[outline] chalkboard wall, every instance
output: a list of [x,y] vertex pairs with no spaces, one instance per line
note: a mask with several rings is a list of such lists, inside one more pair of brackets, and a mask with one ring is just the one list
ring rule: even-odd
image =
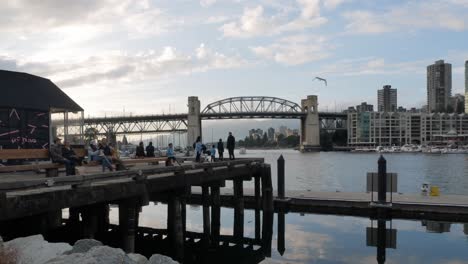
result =
[[0,108],[0,146],[5,149],[30,148],[48,148],[49,140],[49,113],[47,112],[28,109],[10,108]]

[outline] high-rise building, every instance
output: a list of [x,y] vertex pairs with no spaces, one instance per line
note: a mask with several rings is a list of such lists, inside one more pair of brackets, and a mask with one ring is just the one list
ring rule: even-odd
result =
[[465,113],[468,113],[468,59],[465,63]]
[[395,112],[397,109],[397,89],[391,88],[391,85],[385,85],[384,84],[383,89],[378,90],[378,111],[381,112]]
[[268,138],[271,142],[272,141],[274,140],[275,133],[275,129],[271,127],[270,127],[267,132]]
[[373,105],[369,104],[365,103],[367,102],[362,102],[361,104],[356,106],[356,111],[359,112],[373,112]]
[[446,112],[450,102],[451,93],[452,87],[452,76],[451,72],[452,68],[452,65],[448,63],[444,63],[444,60],[438,60],[434,64],[427,66],[427,104],[429,113],[438,112]]

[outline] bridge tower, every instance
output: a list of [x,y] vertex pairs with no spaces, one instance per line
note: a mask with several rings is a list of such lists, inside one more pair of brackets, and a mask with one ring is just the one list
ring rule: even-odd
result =
[[201,124],[200,107],[200,102],[197,96],[190,96],[192,97],[188,97],[188,112],[187,135],[187,146],[192,146],[198,136],[202,136]]
[[302,99],[301,102],[302,111],[307,114],[306,116],[301,118],[301,144],[300,148],[301,152],[318,151],[320,150],[320,126],[318,112],[318,97],[315,95],[309,95],[306,99]]

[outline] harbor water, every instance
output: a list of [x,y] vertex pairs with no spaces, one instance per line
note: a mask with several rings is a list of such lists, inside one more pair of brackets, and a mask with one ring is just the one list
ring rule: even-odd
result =
[[[272,255],[260,263],[378,263],[377,249],[369,239],[369,230],[377,226],[377,222],[367,218],[316,214],[302,214],[290,213],[285,215],[284,252],[276,246],[280,235],[277,228],[279,214],[275,214],[273,228]],[[286,189],[291,190],[365,192],[366,173],[377,171],[377,160],[380,154],[370,153],[327,152],[302,154],[293,150],[248,150],[246,154],[238,157],[264,157],[266,162],[272,164],[273,182],[276,188],[276,160],[281,154],[286,160]],[[419,220],[402,220],[394,219],[385,223],[385,227],[396,235],[392,238],[392,247],[385,250],[385,263],[449,263],[453,264],[468,263],[468,224]],[[418,193],[423,182],[439,186],[442,194],[468,194],[468,166],[466,161],[467,155],[443,155],[395,153],[385,155],[388,171],[398,173],[399,192],[408,193]],[[144,208],[140,216],[140,226],[156,228],[166,228],[166,204],[151,204]],[[187,206],[187,231],[202,232],[203,228],[201,206]],[[233,217],[233,209],[222,208],[221,235],[232,235]],[[254,211],[245,210],[245,237],[254,238]],[[111,218],[115,220],[118,215],[115,208],[111,210]],[[241,263],[258,263],[246,261]]]

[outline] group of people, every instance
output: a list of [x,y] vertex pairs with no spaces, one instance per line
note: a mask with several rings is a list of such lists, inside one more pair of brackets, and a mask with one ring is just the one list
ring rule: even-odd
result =
[[65,141],[62,145],[62,139],[57,137],[54,140],[49,150],[52,161],[56,163],[64,164],[66,169],[66,175],[76,175],[76,165],[82,165],[82,163],[87,163],[96,162],[102,164],[102,171],[105,172],[106,168],[110,171],[114,170],[113,163],[117,170],[121,170],[126,169],[113,145],[107,142],[107,139],[105,138],[98,142],[95,140],[91,140],[88,147],[88,159],[83,161],[83,157],[79,157],[71,147],[69,142]]
[[75,169],[76,165],[81,163],[82,159],[78,157],[71,147],[69,142],[65,141],[62,145],[62,139],[57,137],[53,140],[53,144],[51,146],[49,150],[52,161],[56,163],[64,164],[66,169],[66,175],[75,175]]
[[[193,146],[195,150],[196,158],[196,162],[201,162],[201,155],[204,154],[209,154],[212,162],[216,161],[216,152],[218,152],[219,161],[220,160],[224,160],[224,144],[221,138],[219,140],[216,147],[214,143],[209,151],[208,151],[206,147],[201,141],[201,137],[199,136],[198,136]],[[228,136],[226,148],[228,149],[229,157],[230,161],[235,159],[234,151],[235,147],[235,139],[231,132],[230,131]]]
[[[149,142],[148,146],[145,148],[143,142],[140,142],[136,149],[135,157],[137,158],[154,157],[155,157],[155,149],[152,142]],[[169,142],[166,152],[167,159],[166,160],[166,166],[172,166],[175,161],[176,163],[176,161],[173,144]]]

